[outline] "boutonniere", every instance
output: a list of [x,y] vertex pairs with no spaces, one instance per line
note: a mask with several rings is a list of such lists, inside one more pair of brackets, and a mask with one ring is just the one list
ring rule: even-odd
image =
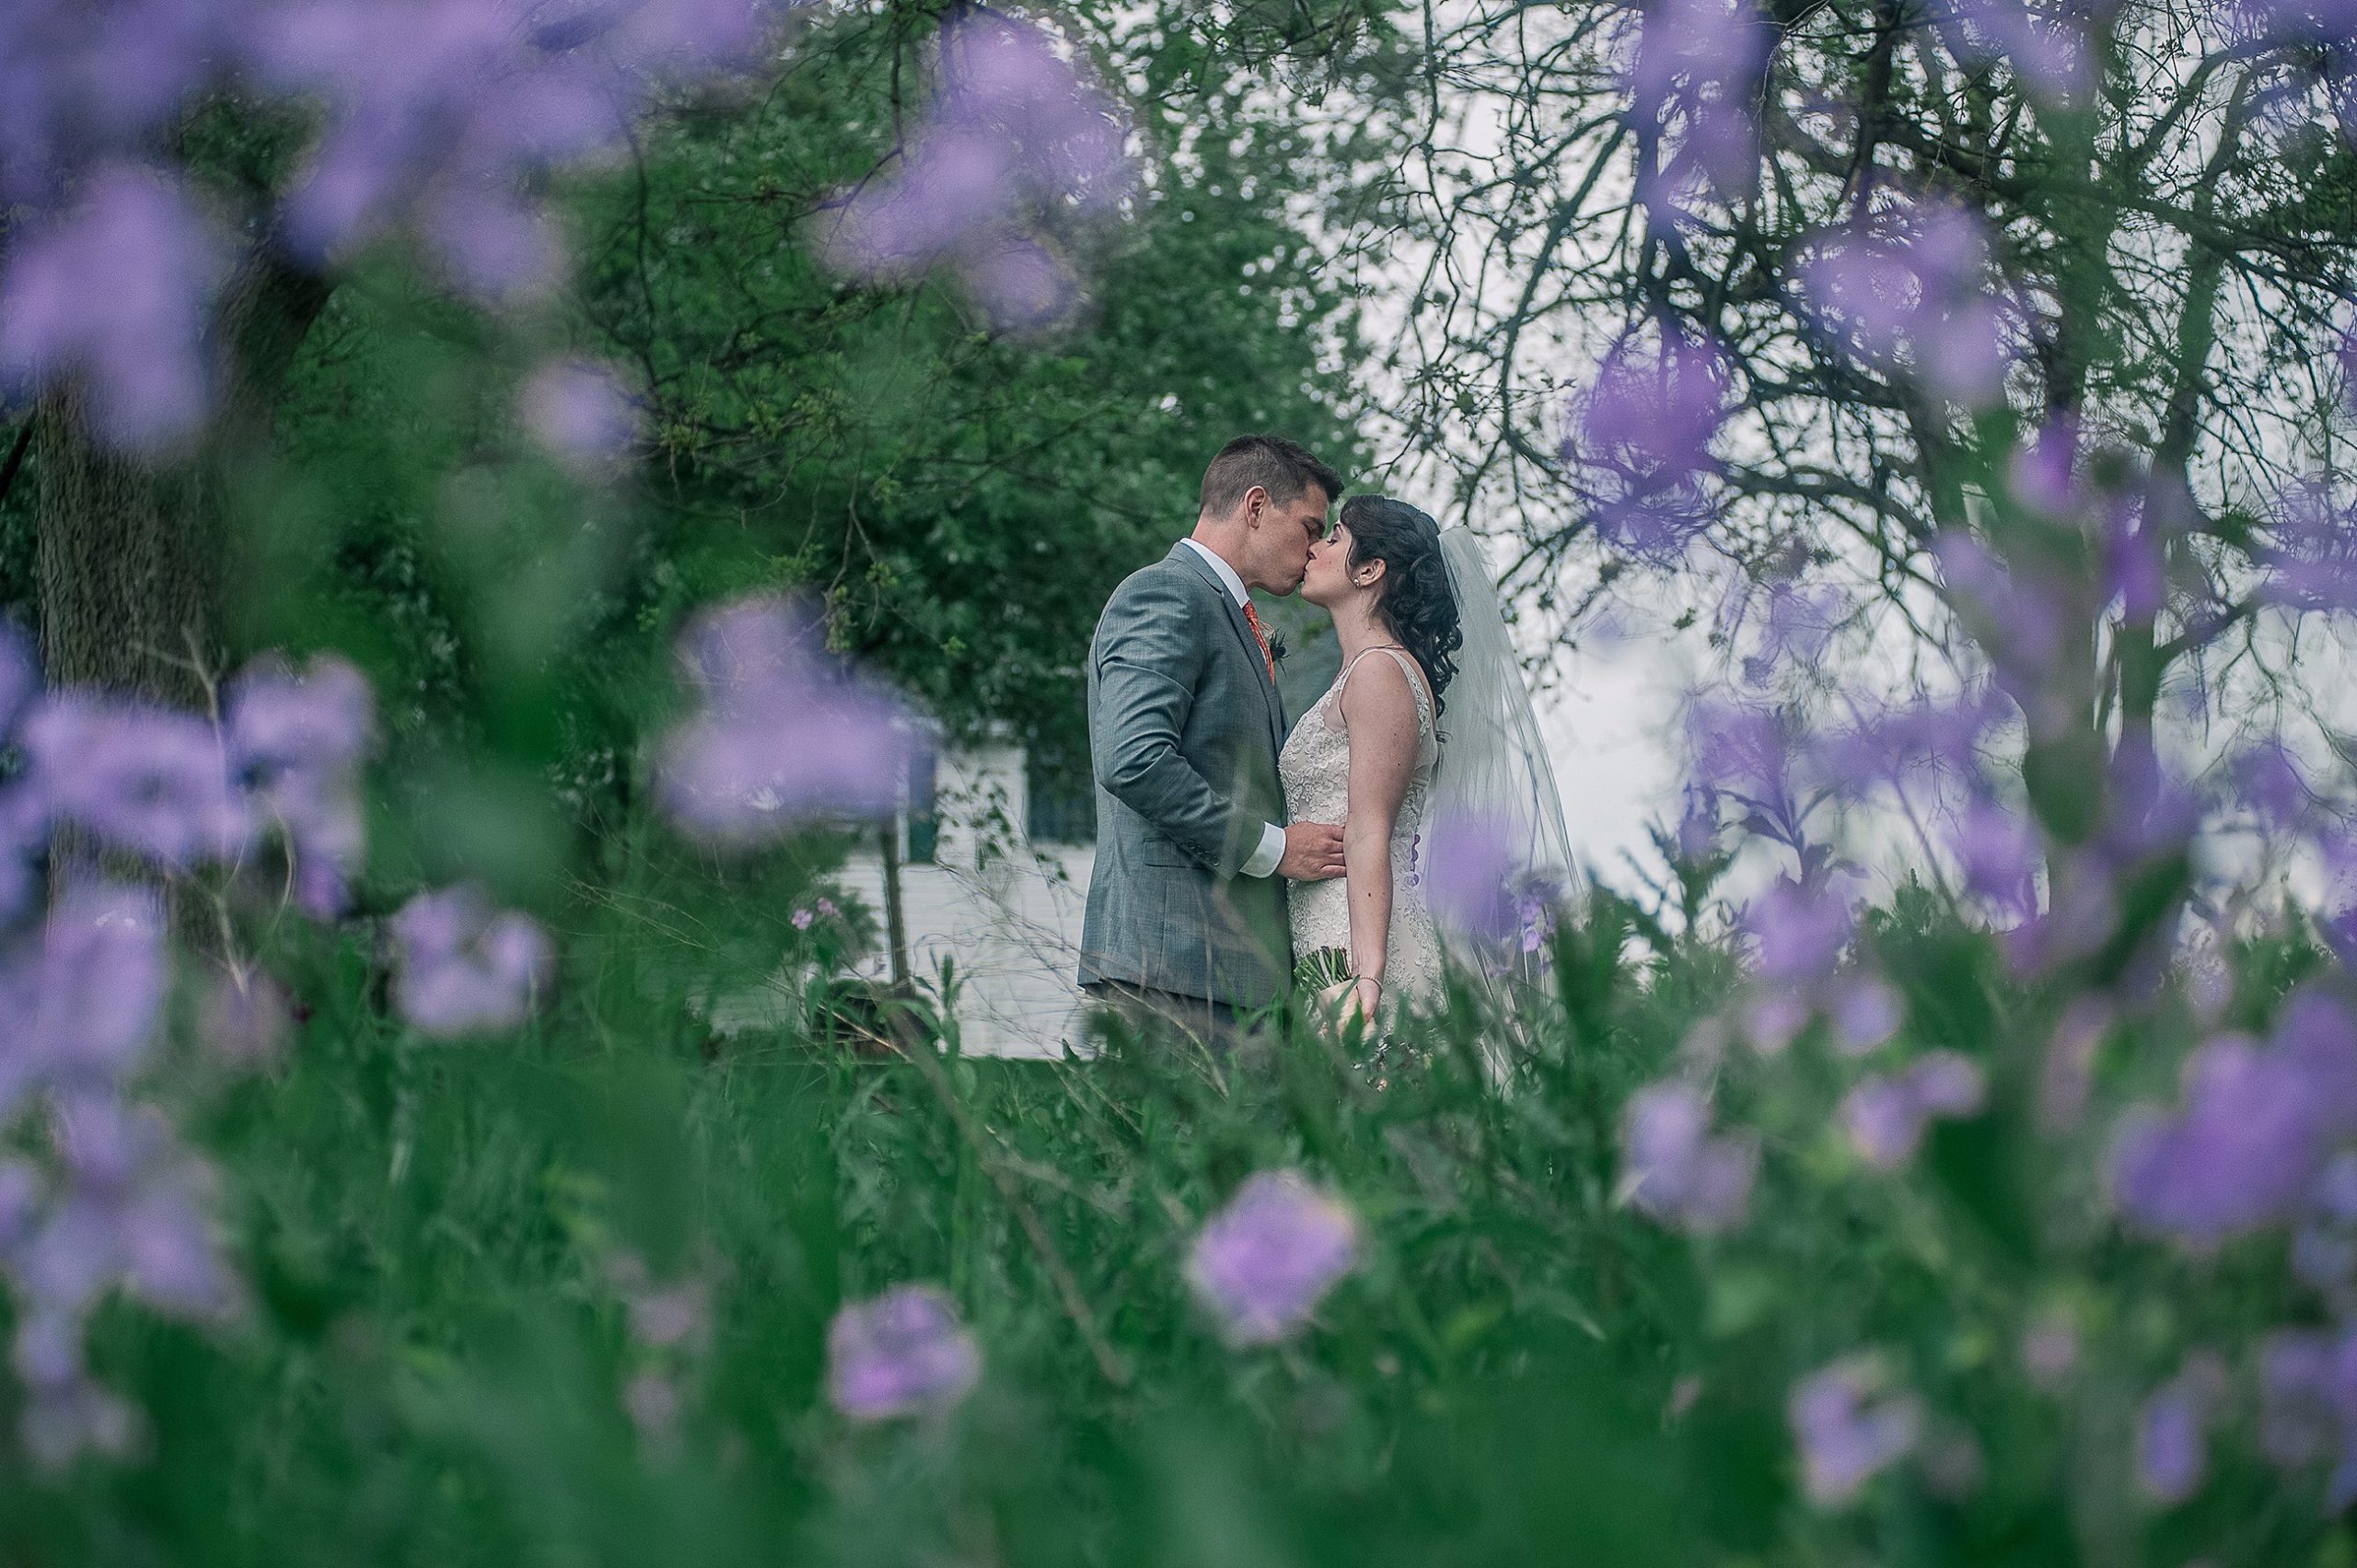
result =
[[1288,647],[1281,631],[1272,628],[1268,631],[1268,645],[1271,660],[1273,665],[1282,665],[1287,656]]

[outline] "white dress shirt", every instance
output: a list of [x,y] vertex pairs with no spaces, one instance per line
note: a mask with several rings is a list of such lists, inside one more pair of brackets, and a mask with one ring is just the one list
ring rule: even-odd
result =
[[[1266,877],[1273,873],[1282,860],[1285,845],[1285,834],[1282,828],[1274,824],[1264,824],[1260,843],[1241,867],[1242,875],[1257,877]],[[1181,542],[1208,563],[1235,602],[1240,608],[1248,604],[1248,593],[1240,576],[1232,566],[1215,552],[1195,539],[1186,537]]]

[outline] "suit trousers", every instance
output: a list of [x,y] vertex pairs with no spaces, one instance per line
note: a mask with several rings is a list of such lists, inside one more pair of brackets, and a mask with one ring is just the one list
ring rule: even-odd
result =
[[1083,993],[1139,1026],[1155,1025],[1178,1030],[1202,1044],[1217,1060],[1230,1060],[1246,1041],[1248,1032],[1243,1015],[1232,1005],[1205,998],[1109,981],[1093,981],[1081,985]]

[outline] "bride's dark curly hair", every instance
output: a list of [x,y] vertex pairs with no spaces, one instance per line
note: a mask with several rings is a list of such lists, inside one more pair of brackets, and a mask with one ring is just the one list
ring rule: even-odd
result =
[[1417,660],[1432,687],[1436,718],[1444,706],[1441,696],[1457,670],[1454,656],[1462,645],[1458,611],[1451,587],[1435,521],[1419,508],[1388,497],[1358,495],[1343,503],[1337,524],[1351,530],[1349,565],[1353,572],[1377,559],[1386,564],[1377,610],[1401,645]]

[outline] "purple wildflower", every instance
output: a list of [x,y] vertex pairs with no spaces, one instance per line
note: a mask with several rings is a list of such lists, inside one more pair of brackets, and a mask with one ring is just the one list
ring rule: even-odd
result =
[[2154,1393],[2140,1411],[2137,1447],[2139,1477],[2145,1493],[2165,1504],[2182,1502],[2197,1489],[2207,1464],[2206,1434],[2200,1411],[2189,1392],[2171,1384]]
[[1647,1086],[1631,1098],[1622,1121],[1623,1185],[1631,1205],[1661,1221],[1696,1234],[1716,1234],[1738,1225],[1746,1216],[1758,1164],[1758,1144],[1747,1136],[1712,1134],[1709,1107],[1700,1089],[1674,1079]]
[[1986,1103],[1986,1081],[1978,1064],[1954,1051],[1929,1051],[1910,1065],[1906,1076],[1918,1101],[1934,1117],[1953,1120],[1977,1115]]
[[1944,203],[1887,203],[1855,226],[1821,235],[1809,245],[1793,273],[1808,318],[1862,362],[1909,378],[1930,397],[1976,407],[2000,398],[2014,354],[2014,308],[1989,286],[1989,244],[1975,216]]
[[2326,479],[2316,478],[2288,485],[2276,498],[2271,519],[2271,540],[2256,552],[2258,564],[2268,575],[2266,596],[2274,602],[2296,610],[2332,611],[2357,609],[2357,525],[2352,525],[2350,510]]
[[2222,1036],[2199,1047],[2187,1061],[2182,1110],[2167,1118],[2147,1109],[2125,1122],[2112,1151],[2114,1200],[2123,1216],[2138,1225],[2206,1246],[2288,1217],[2307,1191],[2322,1161],[2325,1136],[2348,1130],[2352,1042],[2345,1023],[2320,1012],[2304,1019],[2286,1013],[2287,1028],[2271,1050],[2243,1037]]
[[1871,780],[1902,787],[1919,774],[1939,779],[1971,774],[1977,764],[1982,739],[1998,718],[1998,700],[1984,694],[1946,700],[1924,699],[1864,706],[1844,724],[1813,738],[1807,749],[1815,776],[1847,781],[1853,792]]
[[941,1413],[963,1400],[980,1378],[981,1355],[972,1337],[960,1322],[947,1295],[929,1285],[902,1284],[867,1301],[847,1305],[836,1315],[828,1333],[830,1396],[837,1410],[855,1422],[872,1422],[921,1413]]
[[554,956],[546,933],[526,915],[494,910],[478,889],[464,885],[415,896],[394,918],[393,928],[401,956],[394,996],[401,1015],[423,1034],[435,1038],[512,1031],[521,1025],[550,981]]
[[1916,1446],[1923,1427],[1921,1404],[1911,1394],[1885,1392],[1886,1380],[1872,1358],[1855,1355],[1825,1367],[1796,1383],[1787,1400],[1787,1420],[1803,1458],[1804,1490],[1811,1502],[1820,1507],[1841,1507],[1854,1500],[1866,1482],[1905,1457]]
[[1815,1013],[1814,1001],[1805,993],[1781,990],[1755,998],[1743,1012],[1744,1036],[1754,1050],[1764,1056],[1775,1056],[1790,1046],[1808,1025]]
[[2026,709],[2036,726],[2045,709],[2037,700],[2042,683],[2073,623],[2068,606],[2050,584],[2009,570],[1978,539],[1954,529],[1942,532],[1933,547],[1951,601],[1965,613],[1969,627],[1994,665],[2000,686]]
[[0,620],[0,742],[13,734],[20,718],[27,713],[40,687],[40,672],[28,637],[11,622]]
[[1959,59],[1970,64],[2003,61],[2032,91],[2051,100],[2073,101],[2089,86],[2092,76],[2091,52],[2081,24],[2069,6],[2036,6],[2021,0],[1942,0],[1934,11],[1942,34]]
[[292,866],[297,900],[307,911],[324,917],[341,912],[365,851],[365,819],[359,793],[359,772],[376,739],[374,697],[365,678],[349,663],[332,656],[315,658],[303,675],[296,675],[274,659],[261,661],[240,675],[230,690],[226,713],[231,763],[282,834]]
[[163,446],[190,436],[203,420],[208,394],[203,331],[209,299],[225,268],[213,233],[176,188],[142,171],[118,167],[95,174],[72,210],[16,238],[0,285],[0,382],[47,384],[70,375],[81,377],[99,432],[124,446]]
[[2102,593],[2106,602],[2119,602],[2123,615],[2132,620],[2148,621],[2158,615],[2165,603],[2166,581],[2162,533],[2156,507],[2146,507],[2140,496],[2131,495],[2111,496],[2103,510]]
[[1641,173],[1642,197],[1659,221],[1678,224],[1689,218],[1688,203],[1699,196],[1733,197],[1748,188],[1756,173],[1759,143],[1750,101],[1772,37],[1771,23],[1751,0],[1655,0],[1645,9],[1625,79],[1631,98],[1631,120],[1644,143],[1659,142],[1666,156],[1649,160]]
[[1760,619],[1758,647],[1741,662],[1745,680],[1756,686],[1767,683],[1778,671],[1794,666],[1814,670],[1839,627],[1845,609],[1841,597],[1831,588],[1809,589],[1782,581],[1767,590],[1765,613]]
[[2235,794],[2264,824],[2281,832],[2296,831],[2316,816],[2320,798],[2297,759],[2280,738],[2270,738],[2248,749],[2234,760],[2229,770]]
[[1770,982],[1810,983],[1828,977],[1855,931],[1848,878],[1825,877],[1805,885],[1782,877],[1746,907],[1742,923],[1756,947],[1759,971]]
[[215,75],[235,51],[237,25],[245,20],[246,0],[120,0],[99,8],[67,0],[21,0],[0,10],[0,190],[12,201],[42,202],[89,171],[91,165],[146,141],[193,91]]
[[751,44],[767,6],[754,1],[547,8],[505,0],[429,0],[391,9],[371,0],[314,0],[273,10],[252,32],[251,55],[267,83],[324,102],[327,129],[287,208],[291,233],[310,254],[323,257],[404,222],[426,235],[457,282],[481,296],[496,300],[533,291],[550,280],[558,253],[545,212],[518,194],[539,173],[605,151],[622,140],[633,105],[667,70],[722,64]]
[[570,467],[592,474],[602,471],[628,451],[639,433],[638,407],[611,370],[580,360],[560,360],[542,365],[525,381],[518,398],[523,425],[544,449]]
[[1985,1080],[1978,1064],[1952,1051],[1935,1051],[1923,1055],[1896,1075],[1873,1074],[1855,1085],[1842,1101],[1840,1116],[1854,1149],[1868,1165],[1881,1170],[1893,1170],[1912,1157],[1933,1119],[1952,1120],[1976,1115],[1985,1102]]
[[1186,1272],[1198,1298],[1213,1313],[1227,1338],[1237,1344],[1271,1343],[1289,1337],[1302,1327],[1329,1291],[1356,1265],[1361,1249],[1360,1227],[1350,1208],[1319,1191],[1295,1171],[1260,1171],[1247,1181],[1226,1206],[1206,1222],[1191,1247]]
[[1648,560],[1674,559],[1715,515],[1702,484],[1718,468],[1709,447],[1725,419],[1732,394],[1732,369],[1716,343],[1671,320],[1625,331],[1606,354],[1590,389],[1577,402],[1562,454],[1595,503],[1598,531],[1617,545]]
[[2166,1506],[2184,1502],[2199,1489],[2208,1466],[2207,1432],[2212,1411],[2223,1395],[2226,1380],[2225,1368],[2212,1355],[2196,1352],[2177,1376],[2155,1389],[2145,1400],[2138,1419],[2137,1461],[2140,1482],[2147,1495]]
[[1704,701],[1694,703],[1685,717],[1693,785],[1713,801],[1730,800],[1744,810],[1742,826],[1753,833],[1790,848],[1811,863],[1807,820],[1812,803],[1805,801],[1801,771],[1805,761],[1796,743],[1796,724],[1790,710],[1758,703]]
[[999,327],[1018,330],[1049,325],[1068,316],[1080,292],[1070,268],[1043,241],[1044,232],[1067,213],[1108,206],[1128,191],[1132,177],[1123,145],[1127,134],[1110,102],[1060,54],[1047,33],[1028,23],[989,13],[969,11],[944,24],[934,102],[895,178],[872,182],[843,199],[824,238],[824,250],[835,265],[847,273],[885,281],[907,280],[945,263],[953,265]]
[[678,827],[695,836],[724,844],[743,845],[769,842],[807,820],[831,816],[873,817],[893,810],[917,746],[914,723],[890,695],[846,676],[822,653],[815,617],[788,600],[753,596],[700,614],[681,639],[681,662],[688,679],[704,700],[703,711],[675,726],[661,744],[657,796]]
[[1844,1098],[1840,1108],[1840,1119],[1853,1148],[1867,1164],[1880,1170],[1895,1169],[1912,1156],[1922,1138],[1927,1114],[1903,1080],[1875,1074],[1856,1084]]
[[11,1271],[29,1296],[44,1307],[76,1318],[118,1281],[160,1310],[188,1317],[211,1316],[226,1310],[232,1299],[228,1278],[202,1202],[211,1185],[209,1174],[180,1151],[158,1115],[127,1109],[110,1091],[62,1096],[53,1113],[53,1138],[61,1166],[67,1178],[11,1260]]
[[1034,240],[1014,237],[986,246],[971,245],[957,265],[959,277],[996,327],[1009,332],[1044,330],[1072,317],[1081,299],[1081,279],[1062,258]]
[[2259,1376],[2260,1401],[2259,1446],[2272,1462],[2286,1469],[2299,1469],[2331,1457],[2336,1464],[2328,1490],[2328,1507],[2337,1513],[2357,1500],[2357,1333],[2336,1336],[2316,1330],[2282,1330],[2269,1335],[2260,1345]]
[[111,845],[143,854],[168,869],[185,870],[207,862],[233,859],[244,851],[252,832],[252,819],[244,799],[234,790],[221,739],[207,723],[191,714],[65,693],[42,703],[25,724],[22,738],[34,785],[53,817],[81,826]]
[[143,1059],[153,1040],[169,982],[162,908],[152,891],[118,886],[86,886],[68,889],[54,901],[37,940],[0,971],[0,1108],[37,1081],[75,1086],[109,1086],[130,1074]]
[[1886,982],[1868,975],[1853,976],[1837,985],[1829,1007],[1836,1031],[1836,1043],[1845,1055],[1859,1056],[1869,1052],[1896,1034],[1904,1019],[1903,1004],[1898,993]]
[[1434,916],[1449,931],[1481,945],[1497,945],[1515,940],[1522,926],[1515,891],[1516,882],[1528,869],[1516,862],[1508,824],[1492,819],[1449,817],[1435,820],[1422,848],[1418,867]]
[[710,1320],[710,1288],[703,1280],[692,1277],[666,1283],[656,1281],[641,1257],[626,1253],[615,1257],[609,1266],[609,1275],[624,1302],[632,1338],[642,1346],[665,1350],[701,1340],[708,1330]]

